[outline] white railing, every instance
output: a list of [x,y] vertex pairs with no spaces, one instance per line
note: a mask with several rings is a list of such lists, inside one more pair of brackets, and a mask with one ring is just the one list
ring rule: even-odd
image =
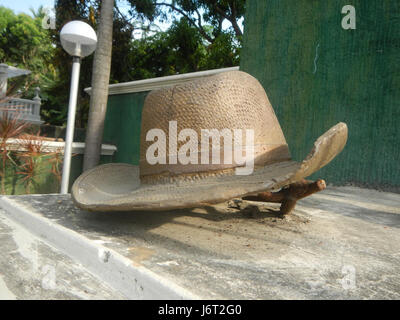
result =
[[7,113],[12,116],[17,115],[18,119],[37,124],[43,123],[40,118],[40,114],[41,100],[39,96],[39,88],[36,88],[35,92],[36,94],[32,100],[16,98],[5,98],[3,102],[0,103],[0,117]]
[[[48,153],[57,152],[64,153],[65,145],[65,141],[54,141],[44,140],[44,141],[39,142],[43,144],[42,153]],[[20,138],[22,139],[16,138],[11,138],[7,140],[6,145],[7,150],[12,151],[26,151],[24,144],[27,138]],[[107,144],[102,144],[101,149],[101,155],[111,156],[117,151],[117,147],[113,145]],[[72,149],[72,154],[84,154],[85,146],[85,142],[73,142]],[[2,140],[0,137],[0,145],[2,145]],[[3,149],[0,147],[0,151]]]

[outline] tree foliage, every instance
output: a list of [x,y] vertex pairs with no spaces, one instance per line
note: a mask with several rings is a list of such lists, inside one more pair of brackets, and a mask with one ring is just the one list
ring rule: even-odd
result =
[[151,0],[128,0],[131,5],[136,11],[151,20],[157,17],[161,17],[167,20],[170,16],[179,15],[186,19],[189,24],[197,29],[201,36],[209,42],[213,43],[223,31],[223,22],[226,21],[230,24],[237,39],[241,41],[242,31],[239,25],[239,21],[243,18],[245,10],[245,0],[161,0],[157,1]]
[[239,65],[239,46],[235,44],[232,33],[223,33],[211,44],[205,45],[204,40],[198,30],[194,27],[184,18],[173,22],[170,28],[165,32],[160,32],[148,37],[132,41],[129,57],[133,60],[128,61],[128,66],[127,70],[130,79],[140,79],[185,73]]
[[[126,69],[130,79],[138,79],[226,67],[234,66],[239,64],[239,56],[242,38],[242,31],[239,25],[242,20],[245,10],[245,0],[128,0],[131,8],[128,14],[135,12],[137,19],[141,19],[140,27],[145,31],[145,37],[133,41],[128,56],[135,60],[129,59]],[[170,27],[163,32],[147,32],[157,19],[162,22],[171,22]],[[134,30],[138,24],[133,25],[130,19],[117,8],[117,17]],[[229,29],[223,26],[224,23],[230,25]]]
[[[241,22],[245,11],[245,0],[116,0],[114,10],[112,63],[111,68],[110,83],[114,83],[234,66],[239,64],[239,56],[242,38]],[[97,31],[101,0],[55,0],[56,16],[56,30],[46,30],[41,27],[41,20],[45,13],[40,9],[33,18],[23,14],[15,15],[10,9],[0,8],[0,60],[34,71],[30,80],[35,79],[35,86],[39,85],[42,89],[43,104],[42,118],[54,125],[61,125],[66,122],[72,58],[61,48],[59,33],[64,24],[72,20],[80,20],[88,23]],[[86,126],[89,104],[89,96],[82,89],[91,86],[91,76],[93,61],[93,55],[82,60],[76,126],[82,127]],[[170,26],[165,30],[161,30],[160,23]],[[136,32],[141,32],[141,37],[134,37]]]
[[26,77],[10,79],[9,83],[12,85],[17,81],[23,83],[19,83],[25,91],[23,96],[32,97],[34,87],[39,86],[42,90],[42,97],[45,103],[49,98],[48,91],[56,84],[58,73],[53,61],[55,49],[48,30],[42,27],[42,19],[45,13],[42,7],[37,12],[33,12],[33,17],[26,14],[14,14],[12,10],[0,6],[0,62],[9,64],[9,65],[30,70],[32,73]]

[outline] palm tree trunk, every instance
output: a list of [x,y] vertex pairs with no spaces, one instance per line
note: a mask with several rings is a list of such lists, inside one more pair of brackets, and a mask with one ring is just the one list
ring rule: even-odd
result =
[[85,144],[86,144],[84,156],[83,169],[85,171],[94,167],[99,163],[101,148],[108,95],[108,88],[111,65],[112,41],[113,19],[113,14],[114,0],[103,0],[101,3],[101,9],[99,26],[98,31],[98,42],[94,57],[92,80],[92,85],[88,123]]

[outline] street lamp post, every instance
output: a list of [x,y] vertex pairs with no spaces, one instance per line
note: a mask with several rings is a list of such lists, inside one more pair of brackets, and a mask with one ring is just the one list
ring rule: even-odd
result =
[[70,54],[73,58],[72,72],[71,81],[69,102],[67,126],[65,143],[61,187],[61,194],[67,194],[69,182],[71,162],[72,145],[73,141],[76,109],[80,68],[80,59],[89,55],[96,49],[97,39],[95,31],[86,23],[79,21],[72,21],[63,26],[60,34],[61,44],[66,52]]

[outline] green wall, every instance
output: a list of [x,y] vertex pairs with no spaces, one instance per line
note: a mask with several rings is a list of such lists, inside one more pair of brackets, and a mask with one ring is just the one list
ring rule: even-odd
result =
[[103,139],[103,143],[109,143],[117,146],[117,151],[114,155],[113,162],[122,163],[139,164],[140,140],[141,118],[142,110],[145,98],[148,92],[140,92],[138,93],[115,95],[110,95],[108,101]]
[[[400,2],[396,0],[347,0],[343,1],[309,0],[248,0],[245,21],[244,46],[241,53],[241,69],[257,77],[266,90],[283,129],[294,159],[302,160],[311,149],[313,141],[321,134],[339,121],[345,121],[349,128],[349,139],[345,150],[331,163],[313,176],[325,178],[327,182],[338,184],[350,183],[399,191],[400,185],[400,78]],[[353,5],[356,10],[356,30],[344,30],[340,24],[344,16],[341,12],[343,5]]]

